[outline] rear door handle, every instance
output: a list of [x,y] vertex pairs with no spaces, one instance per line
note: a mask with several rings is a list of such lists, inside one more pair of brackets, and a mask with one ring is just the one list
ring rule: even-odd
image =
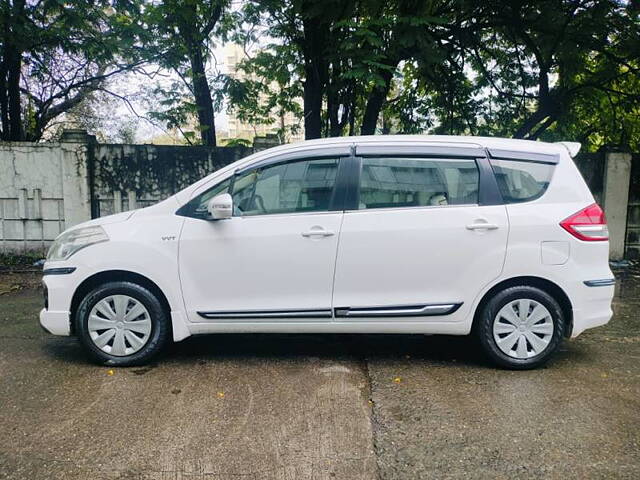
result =
[[335,232],[331,231],[322,229],[313,229],[313,228],[300,234],[304,237],[312,237],[317,236],[324,237],[333,236]]
[[467,225],[466,224],[466,229],[469,230],[494,230],[499,228],[498,225],[489,223],[479,222],[478,223],[474,223]]

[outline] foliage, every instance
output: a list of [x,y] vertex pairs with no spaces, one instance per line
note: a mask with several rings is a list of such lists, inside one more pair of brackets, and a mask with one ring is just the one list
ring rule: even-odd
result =
[[132,115],[124,116],[117,111],[121,101],[101,90],[89,92],[82,101],[68,110],[62,115],[50,122],[41,138],[47,141],[58,141],[66,128],[80,128],[85,130],[90,134],[95,135],[98,142],[105,143],[135,143],[136,135],[140,119]]
[[[638,105],[640,91],[629,78],[637,77],[640,42],[637,13],[623,4],[609,0],[546,0],[538,2],[508,1],[492,3],[476,11],[475,15],[489,19],[486,25],[472,33],[467,50],[472,60],[473,69],[478,75],[477,86],[479,91],[486,93],[483,111],[479,113],[480,132],[533,139],[553,137],[552,131],[568,133],[568,125],[581,121],[575,115],[586,108],[585,99],[589,103],[606,92],[612,96],[622,97],[606,106],[611,115],[619,116],[621,106]],[[633,90],[620,92],[614,87],[621,82]]]
[[126,71],[131,71],[141,65],[139,47],[134,40],[140,27],[136,20],[142,0],[77,0],[73,2],[54,0],[29,1],[25,0],[3,0],[0,4],[0,54],[2,58],[0,66],[0,95],[1,137],[5,140],[38,140],[53,120],[88,99],[89,95],[101,88],[106,80]]
[[234,138],[236,139],[231,139],[226,142],[225,146],[228,147],[234,147],[238,146],[245,147],[251,147],[251,143],[249,140],[242,138]]
[[[533,139],[575,139],[587,142],[591,150],[606,144],[638,147],[640,88],[638,77],[640,62],[640,32],[637,9],[631,4],[610,0],[564,0],[475,2],[468,0],[393,0],[385,2],[377,0],[308,2],[300,0],[248,1],[243,12],[244,30],[235,37],[244,42],[256,40],[256,25],[262,25],[269,42],[265,49],[242,64],[245,72],[258,75],[259,81],[247,80],[225,84],[235,110],[245,113],[243,119],[250,122],[270,122],[273,112],[261,98],[283,97],[282,110],[302,103],[306,138],[360,133],[431,133],[499,135]],[[295,84],[301,84],[302,91],[295,92]]]
[[[99,128],[94,111],[100,108],[101,94],[115,95],[107,81],[126,71],[142,71],[142,65],[154,66],[159,81],[144,83],[151,118],[182,134],[190,144],[215,145],[215,114],[225,105],[240,120],[255,126],[279,124],[278,134],[283,142],[295,129],[283,120],[290,115],[303,123],[306,137],[385,133],[425,133],[494,135],[543,140],[573,139],[586,143],[591,151],[606,145],[640,149],[640,26],[636,2],[613,0],[497,0],[490,2],[467,0],[246,0],[239,3],[228,0],[78,0],[70,3],[57,0],[3,0],[0,4],[0,120],[2,140],[38,140],[64,117]],[[212,49],[227,42],[239,43],[249,53],[233,77],[222,75],[216,67]],[[124,126],[119,136],[131,140],[132,125]]]
[[235,15],[228,11],[230,0],[165,0],[161,2],[152,2],[147,5],[142,16],[142,21],[145,26],[145,34],[142,38],[145,52],[145,58],[174,73],[181,80],[173,82],[166,88],[158,86],[154,93],[161,96],[164,109],[154,113],[154,118],[163,121],[171,128],[181,128],[194,123],[192,119],[197,119],[194,130],[183,130],[185,137],[192,144],[195,140],[195,132],[199,135],[202,144],[212,146],[216,145],[214,112],[220,108],[221,97],[216,92],[219,87],[216,83],[216,79],[212,80],[208,65],[211,55],[212,39],[218,36],[224,36],[235,22]]
[[16,268],[24,269],[25,268],[31,268],[35,269],[34,263],[42,259],[46,255],[46,251],[41,251],[38,250],[34,251],[29,251],[21,254],[5,253],[0,253],[0,271],[5,269],[10,270]]
[[229,107],[229,111],[234,113],[239,120],[255,126],[262,125],[271,125],[275,123],[280,125],[276,133],[283,143],[289,135],[297,133],[296,125],[287,125],[284,120],[286,114],[292,114],[294,118],[302,119],[303,113],[299,100],[302,95],[302,90],[294,66],[295,59],[289,57],[291,50],[281,45],[273,45],[272,48],[258,51],[253,58],[240,62],[238,69],[244,78],[236,78],[229,76],[224,77],[224,89]]

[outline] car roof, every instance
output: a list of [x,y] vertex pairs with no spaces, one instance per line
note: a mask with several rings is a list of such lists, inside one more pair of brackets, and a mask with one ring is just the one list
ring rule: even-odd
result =
[[267,151],[274,154],[293,150],[332,145],[336,146],[343,145],[392,145],[431,144],[450,145],[504,149],[510,150],[556,154],[568,152],[563,144],[517,139],[494,137],[470,136],[420,135],[370,135],[368,136],[334,137],[302,141],[271,148]]

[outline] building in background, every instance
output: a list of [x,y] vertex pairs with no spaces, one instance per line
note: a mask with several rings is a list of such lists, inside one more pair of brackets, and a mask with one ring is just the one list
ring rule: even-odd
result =
[[[282,143],[289,143],[304,140],[304,131],[302,119],[296,118],[293,113],[288,112],[282,117],[275,119],[273,123],[269,124],[253,124],[245,122],[239,119],[233,109],[229,109],[227,116],[227,131],[228,139],[223,138],[221,141],[239,139],[245,139],[251,141],[256,137],[263,137],[276,135],[283,131],[286,133]],[[240,45],[236,44],[229,44],[224,47],[224,67],[228,75],[235,79],[241,80],[246,78],[244,72],[238,70],[239,63],[247,57]],[[303,105],[301,99],[299,104]],[[293,129],[296,133],[291,133]]]

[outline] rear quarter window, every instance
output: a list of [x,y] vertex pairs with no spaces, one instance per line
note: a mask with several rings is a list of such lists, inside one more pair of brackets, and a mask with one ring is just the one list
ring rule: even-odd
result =
[[526,161],[489,159],[494,172],[500,192],[505,203],[517,203],[531,201],[541,197],[547,189],[556,165],[547,163]]

